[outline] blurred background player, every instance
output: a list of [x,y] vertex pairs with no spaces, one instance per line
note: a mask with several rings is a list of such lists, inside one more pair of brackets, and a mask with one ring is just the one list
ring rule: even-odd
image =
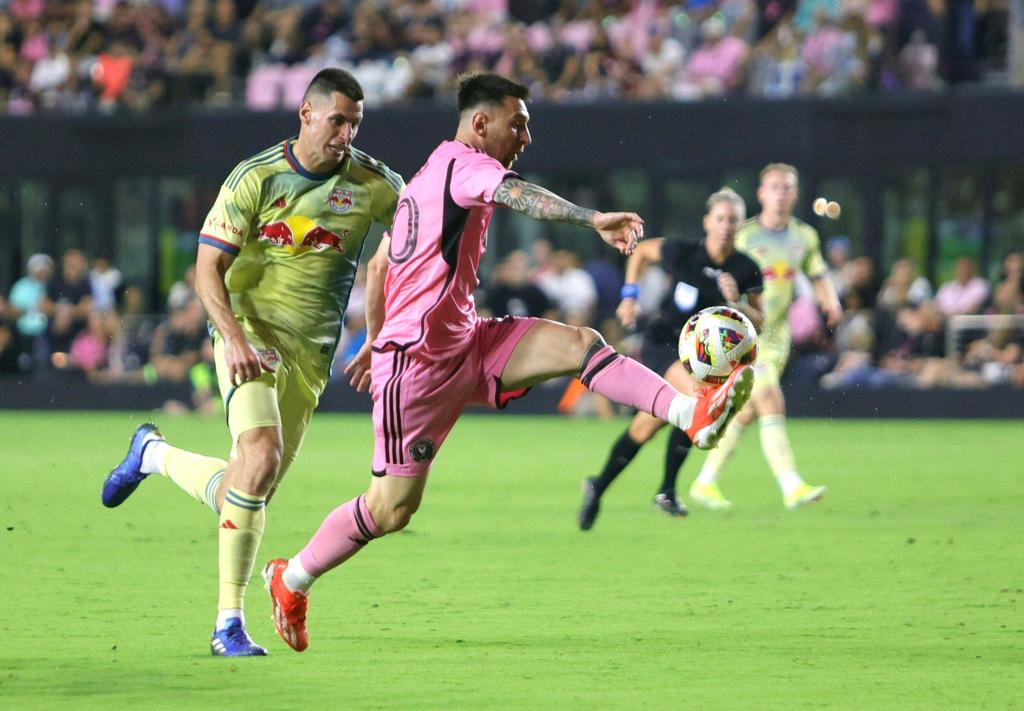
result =
[[102,502],[111,507],[121,504],[149,473],[165,474],[189,494],[220,514],[220,590],[217,621],[211,645],[212,654],[227,656],[264,656],[267,650],[253,643],[245,629],[242,601],[265,525],[265,507],[299,450],[310,418],[326,383],[366,233],[373,222],[389,226],[403,181],[395,172],[352,146],[363,118],[363,91],[357,80],[341,69],[324,69],[310,82],[299,108],[299,138],[285,140],[239,164],[228,177],[200,232],[195,284],[212,323],[217,375],[233,443],[228,462],[168,446],[153,424],[142,425],[134,433],[126,459],[106,478]]
[[759,419],[762,449],[782,492],[785,507],[793,509],[818,501],[825,493],[827,487],[806,485],[798,472],[785,427],[785,400],[779,383],[790,352],[789,309],[794,297],[794,280],[799,270],[811,279],[816,299],[826,314],[827,324],[833,328],[840,324],[842,310],[820,250],[818,234],[814,229],[792,215],[799,194],[797,170],[789,164],[771,163],[761,171],[757,197],[762,209],[759,215],[747,221],[736,234],[736,249],[751,257],[761,269],[764,281],[762,304],[763,326],[758,338],[758,356],[753,368],[755,374],[754,389],[750,402],[706,459],[699,475],[690,488],[691,499],[713,510],[727,509],[732,505],[722,494],[717,484],[718,472],[735,449],[745,428],[755,417]]
[[[702,240],[660,239],[642,242],[628,261],[621,302],[617,310],[618,319],[627,328],[635,325],[640,314],[637,282],[650,264],[660,263],[669,276],[670,287],[656,315],[645,324],[640,360],[652,370],[664,374],[665,379],[679,391],[693,393],[700,387],[686,371],[679,359],[678,342],[681,330],[690,315],[710,306],[727,305],[742,311],[758,326],[761,319],[759,304],[762,281],[760,269],[749,257],[734,250],[735,235],[745,217],[745,202],[734,190],[724,188],[709,197],[703,223],[705,236]],[[590,530],[598,514],[601,497],[610,485],[635,457],[642,447],[667,423],[641,410],[616,441],[599,476],[585,479],[583,483],[584,499],[577,521],[581,530]],[[685,516],[688,510],[677,498],[675,490],[677,475],[691,448],[691,441],[682,430],[673,427],[668,438],[662,482],[653,503],[670,516]]]
[[684,429],[700,447],[713,446],[732,411],[747,400],[752,379],[749,368],[739,368],[724,385],[695,397],[678,393],[664,379],[608,346],[595,330],[534,318],[478,319],[472,296],[494,206],[503,205],[537,219],[589,226],[621,253],[631,253],[642,234],[642,220],[634,212],[605,213],[583,208],[521,178],[509,169],[531,142],[526,87],[492,73],[464,77],[457,92],[460,119],[455,140],[440,143],[403,192],[389,238],[384,239],[368,270],[367,325],[373,348],[371,365],[375,441],[371,484],[366,492],[331,512],[305,548],[290,560],[272,559],[262,572],[271,595],[277,632],[297,652],[307,648],[306,595],[317,578],[352,557],[374,539],[405,527],[420,505],[432,461],[468,403],[500,408],[538,383],[561,375],[577,375],[586,386],[609,399],[645,410]]

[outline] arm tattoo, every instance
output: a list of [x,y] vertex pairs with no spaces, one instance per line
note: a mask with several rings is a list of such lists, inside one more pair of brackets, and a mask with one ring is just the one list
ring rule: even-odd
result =
[[564,222],[584,226],[593,227],[593,219],[596,211],[578,206],[539,186],[516,178],[506,178],[494,192],[493,201],[501,204],[540,220]]

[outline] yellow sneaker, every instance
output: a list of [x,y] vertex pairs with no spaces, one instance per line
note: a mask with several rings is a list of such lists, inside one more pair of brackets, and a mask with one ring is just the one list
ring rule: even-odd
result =
[[784,496],[784,503],[787,509],[791,510],[807,506],[818,501],[823,498],[827,490],[827,486],[812,486],[805,483],[802,483],[792,491]]
[[706,484],[694,481],[689,490],[689,495],[692,501],[708,509],[715,511],[723,511],[731,509],[732,503],[723,496],[716,482],[714,483]]

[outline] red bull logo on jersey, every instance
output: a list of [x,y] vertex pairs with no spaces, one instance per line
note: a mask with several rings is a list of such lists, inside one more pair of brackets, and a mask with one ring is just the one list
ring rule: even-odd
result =
[[791,280],[796,276],[796,270],[791,265],[783,261],[772,264],[767,264],[763,267],[762,272],[763,276],[766,281],[778,279]]
[[303,251],[309,249],[320,251],[331,250],[339,254],[345,254],[344,240],[350,232],[347,228],[339,235],[318,225],[308,218],[294,215],[286,220],[269,223],[260,227],[257,239],[276,247],[281,247],[293,252]]
[[354,206],[354,191],[338,187],[334,187],[327,199],[329,209],[336,214],[344,214],[350,211]]

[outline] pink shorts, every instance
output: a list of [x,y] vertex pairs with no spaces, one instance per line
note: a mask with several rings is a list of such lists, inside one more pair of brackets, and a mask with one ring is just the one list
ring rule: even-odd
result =
[[500,376],[514,349],[537,319],[505,317],[500,319],[481,319],[476,323],[472,339],[460,355],[440,362],[425,362],[403,351],[373,352],[371,366],[375,442],[373,469],[375,475],[417,476],[428,471],[435,456],[467,404],[479,404],[501,409],[511,400],[524,395],[528,390],[502,391]]

